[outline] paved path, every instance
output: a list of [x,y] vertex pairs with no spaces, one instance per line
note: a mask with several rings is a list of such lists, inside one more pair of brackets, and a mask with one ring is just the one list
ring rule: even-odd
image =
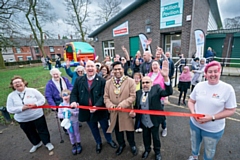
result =
[[[55,160],[67,160],[65,159],[73,160],[77,159],[86,160],[139,160],[144,150],[141,133],[136,133],[135,136],[136,143],[139,151],[138,156],[132,157],[128,143],[121,156],[115,156],[115,149],[112,149],[106,142],[102,134],[103,145],[103,149],[100,154],[96,154],[95,149],[95,142],[86,123],[83,123],[83,127],[80,129],[83,152],[79,155],[73,156],[71,153],[71,147],[68,136],[63,135],[64,143],[59,143],[60,139],[56,121],[54,114],[52,113],[46,117],[51,136],[51,140],[55,147],[54,154],[50,157],[48,150],[43,146],[34,153],[30,155],[29,151],[32,146],[18,125],[11,125],[7,127],[0,126],[0,130],[4,130],[0,137],[0,142],[1,146],[0,153],[0,160],[40,160],[44,159]],[[161,141],[162,145],[161,150],[163,160],[186,160],[191,152],[190,145],[189,122],[189,118],[185,117],[167,117],[167,123],[168,133],[167,137],[161,137]],[[217,160],[240,160],[240,147],[239,143],[240,137],[240,108],[239,110],[240,102],[240,92],[239,77],[233,77],[223,76],[222,80],[232,84],[236,92],[238,103],[238,108],[236,113],[231,118],[227,118],[225,132],[218,145],[215,158]],[[190,113],[186,106],[180,106],[176,105],[178,100],[178,91],[174,90],[174,94],[169,98],[170,104],[165,106],[165,111],[184,112]],[[154,159],[154,154],[152,151],[147,160]],[[203,151],[202,149],[201,152],[200,159],[202,159]],[[114,141],[115,139],[115,133],[112,134]]]

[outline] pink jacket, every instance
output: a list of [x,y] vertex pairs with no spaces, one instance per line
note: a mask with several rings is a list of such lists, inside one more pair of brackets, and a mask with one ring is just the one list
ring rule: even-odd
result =
[[[161,88],[165,89],[164,79],[160,72],[159,72],[157,76],[153,82],[153,85],[159,84],[161,87]],[[152,76],[153,72],[151,72],[147,75],[150,77]],[[164,100],[164,97],[162,97],[161,100]]]

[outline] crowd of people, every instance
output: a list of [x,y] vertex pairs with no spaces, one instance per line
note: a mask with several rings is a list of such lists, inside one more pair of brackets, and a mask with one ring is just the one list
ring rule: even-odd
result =
[[[7,108],[9,112],[15,114],[14,118],[18,122],[30,141],[34,145],[29,152],[34,152],[43,144],[51,151],[54,147],[50,141],[50,136],[42,109],[30,109],[34,107],[44,105],[46,97],[47,103],[52,106],[69,106],[73,109],[61,108],[55,110],[65,133],[69,135],[70,140],[72,147],[71,151],[73,155],[80,154],[82,150],[79,127],[79,122],[86,122],[91,131],[96,144],[96,153],[100,155],[102,148],[102,139],[100,133],[100,127],[106,141],[113,149],[117,148],[116,155],[120,155],[126,146],[124,135],[125,135],[131,151],[134,156],[138,154],[138,148],[135,142],[134,132],[142,132],[142,139],[145,150],[142,154],[143,159],[147,158],[151,150],[151,143],[153,140],[153,148],[156,160],[161,160],[162,158],[160,150],[161,146],[160,137],[160,133],[163,137],[167,136],[166,116],[143,114],[135,113],[133,109],[148,110],[164,110],[164,102],[167,97],[173,93],[172,83],[171,80],[174,74],[174,64],[170,56],[170,52],[164,53],[163,48],[157,47],[155,57],[146,49],[143,53],[143,58],[139,50],[134,57],[130,57],[126,48],[122,45],[123,57],[117,54],[113,60],[107,55],[102,63],[97,63],[91,60],[87,60],[72,71],[70,67],[70,61],[66,62],[65,70],[68,76],[72,78],[71,84],[67,77],[62,77],[59,68],[54,68],[50,69],[50,74],[52,78],[47,82],[45,92],[45,97],[35,89],[31,88],[27,88],[27,83],[22,77],[16,76],[10,82],[13,92],[9,94],[7,101]],[[194,118],[190,117],[190,126],[192,153],[188,160],[197,160],[199,153],[202,140],[204,143],[204,159],[207,160],[213,159],[216,150],[216,146],[224,131],[225,123],[225,118],[235,113],[236,103],[235,93],[232,87],[220,80],[221,67],[218,62],[213,61],[206,65],[205,59],[193,58],[191,69],[183,64],[179,81],[178,90],[180,91],[178,104],[188,105],[191,113],[205,114],[205,117]],[[192,85],[190,97],[187,104],[186,99],[187,91]],[[121,112],[120,109],[132,109],[132,112]],[[77,107],[80,106],[89,106],[89,109],[82,109]],[[111,135],[114,130],[116,142],[113,140]],[[148,47],[151,43],[151,38],[146,42]],[[107,108],[104,110],[95,108],[100,107]],[[189,74],[193,71],[193,77]],[[161,125],[161,132],[158,131]],[[225,92],[220,92],[223,88]]]

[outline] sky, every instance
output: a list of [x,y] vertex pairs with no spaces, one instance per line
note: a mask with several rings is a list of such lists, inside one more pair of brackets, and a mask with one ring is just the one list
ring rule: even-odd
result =
[[[72,34],[74,37],[75,33],[74,28],[64,23],[64,19],[66,19],[68,14],[63,3],[65,1],[63,0],[51,0],[50,2],[54,8],[54,12],[56,13],[58,17],[56,21],[56,22],[50,24],[46,24],[45,27],[47,30],[55,34],[56,38],[59,33],[61,37],[64,35],[68,36]],[[240,0],[217,0],[219,10],[223,25],[225,24],[223,23],[225,18],[233,18],[237,16],[240,16],[240,12],[239,8],[240,4]],[[102,2],[104,0],[91,0],[91,3],[89,7],[89,11],[92,13],[96,11],[98,8],[98,2]],[[121,6],[122,10],[135,1],[136,0],[122,0]],[[90,24],[94,24],[94,14],[91,14],[91,18],[92,17],[88,23]],[[93,26],[92,31],[93,31],[98,28],[94,27]]]

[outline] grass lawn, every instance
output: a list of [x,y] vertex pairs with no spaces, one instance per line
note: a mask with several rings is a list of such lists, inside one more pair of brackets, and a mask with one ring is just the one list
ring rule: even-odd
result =
[[[38,67],[29,67],[14,69],[8,69],[0,70],[0,75],[1,79],[0,84],[1,91],[0,92],[0,106],[6,106],[6,103],[8,94],[12,92],[12,90],[9,86],[11,78],[15,75],[18,75],[24,78],[28,83],[28,87],[34,88],[37,89],[44,95],[45,87],[47,82],[51,79],[51,74],[50,76],[49,70],[43,69],[42,65]],[[70,81],[71,79],[71,78],[67,76],[67,75],[64,69],[62,68],[59,70],[62,72],[62,76],[67,77]],[[1,118],[0,116],[0,124],[1,122],[2,116]]]

